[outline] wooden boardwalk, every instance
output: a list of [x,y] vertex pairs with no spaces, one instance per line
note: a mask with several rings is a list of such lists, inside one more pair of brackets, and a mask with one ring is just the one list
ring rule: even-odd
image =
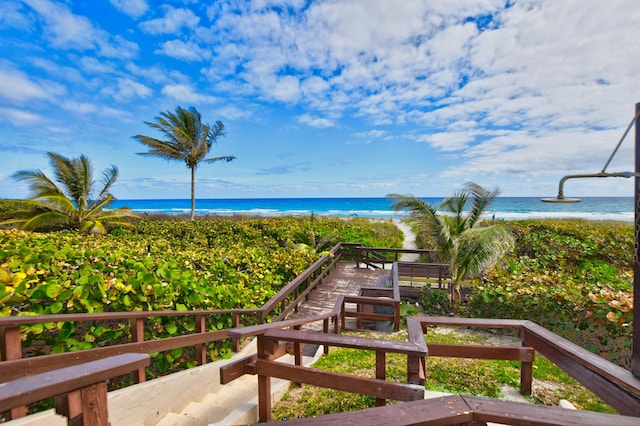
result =
[[[377,280],[380,275],[389,275],[391,270],[374,270],[362,267],[357,269],[355,262],[351,261],[338,262],[336,266],[323,281],[320,285],[309,294],[309,299],[299,307],[298,312],[294,312],[289,319],[305,318],[326,313],[333,309],[339,295],[349,295],[358,296],[361,286],[376,286]],[[322,328],[322,323],[316,322],[303,327],[303,329],[308,330],[320,331]]]

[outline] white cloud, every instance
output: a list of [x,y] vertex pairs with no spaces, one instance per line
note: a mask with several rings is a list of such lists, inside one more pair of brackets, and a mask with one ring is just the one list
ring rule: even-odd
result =
[[0,64],[0,98],[13,103],[23,103],[37,101],[50,100],[53,96],[62,94],[64,91],[64,87],[51,82],[34,80],[25,73],[10,66]]
[[5,121],[17,126],[31,126],[40,124],[47,121],[47,119],[41,115],[27,111],[23,109],[19,109],[3,107],[0,107],[0,121]]
[[94,27],[89,19],[83,16],[73,14],[66,5],[59,3],[54,3],[48,0],[23,0],[41,16],[44,21],[44,31],[53,46],[62,49],[95,50],[103,56],[125,58],[134,57],[137,53],[137,45],[118,36],[112,37],[102,29]]
[[220,115],[221,117],[226,118],[232,120],[249,120],[253,118],[253,113],[246,109],[242,109],[236,106],[230,105],[232,106],[228,106],[216,108],[216,115]]
[[148,86],[128,78],[117,78],[115,86],[108,86],[102,91],[106,94],[111,96],[119,102],[126,102],[139,99],[144,99],[150,97],[153,92]]
[[335,123],[331,120],[326,118],[314,117],[309,114],[304,114],[297,117],[297,122],[304,124],[314,127],[321,128],[334,127]]
[[211,58],[211,53],[207,50],[202,48],[193,42],[184,42],[180,40],[170,40],[162,43],[161,48],[155,51],[155,53],[161,54],[181,60],[192,62],[202,61]]
[[467,132],[444,132],[428,135],[424,135],[417,138],[417,140],[428,143],[437,150],[444,151],[456,151],[464,149],[468,147],[468,144],[474,140],[474,134]]
[[95,104],[87,102],[80,102],[68,100],[61,104],[61,107],[67,110],[77,114],[94,114],[99,110],[99,106]]
[[145,32],[152,34],[177,34],[182,28],[191,29],[196,28],[200,20],[201,19],[188,9],[177,9],[170,6],[165,6],[166,13],[163,18],[157,18],[140,23],[140,28]]
[[192,86],[184,84],[170,84],[162,87],[162,93],[177,101],[192,104],[206,104],[215,103],[219,101],[218,97],[202,94],[196,92]]
[[134,18],[138,18],[142,16],[146,13],[149,8],[148,3],[144,0],[110,0],[110,3],[118,10]]

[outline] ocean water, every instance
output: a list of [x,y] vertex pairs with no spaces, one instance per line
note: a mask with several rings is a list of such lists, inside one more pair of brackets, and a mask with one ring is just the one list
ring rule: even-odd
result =
[[[407,212],[392,210],[392,200],[384,198],[268,198],[263,199],[196,199],[196,215],[242,215],[265,216],[306,215],[350,217],[354,216],[385,219],[401,219],[407,217]],[[609,220],[633,222],[634,216],[634,197],[585,197],[578,203],[545,203],[534,197],[499,197],[490,205],[486,217],[504,220],[514,220],[534,218],[580,218],[590,220]],[[115,200],[110,207],[115,208],[125,206],[140,214],[190,214],[190,199],[164,199],[147,200]],[[423,198],[430,203],[436,205],[441,202],[443,198]]]

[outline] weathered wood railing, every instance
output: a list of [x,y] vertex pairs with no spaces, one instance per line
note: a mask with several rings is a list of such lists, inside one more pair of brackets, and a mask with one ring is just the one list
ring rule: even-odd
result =
[[[385,269],[385,265],[392,264],[399,261],[400,256],[403,254],[418,254],[429,259],[430,262],[437,262],[437,251],[433,250],[415,249],[378,248],[374,247],[368,247],[357,245],[356,248],[356,266],[361,268],[361,265],[375,267],[379,264],[383,270]],[[389,256],[390,253],[394,256]]]
[[[419,334],[425,333],[428,326],[450,326],[484,328],[517,328],[523,346],[532,348],[547,358],[622,414],[640,417],[640,379],[633,376],[631,372],[604,359],[530,321],[525,320],[483,319],[417,316],[408,319],[409,339],[417,339]],[[453,356],[466,353],[462,346],[429,344],[427,339],[428,355]],[[523,374],[530,375],[528,366]],[[524,377],[528,381],[530,377]]]
[[[156,311],[79,314],[65,314],[34,316],[20,316],[0,317],[0,383],[31,375],[64,368],[79,363],[102,359],[125,353],[140,353],[147,354],[192,346],[196,347],[196,360],[200,365],[207,362],[207,344],[232,338],[232,349],[237,352],[239,348],[239,339],[228,335],[228,330],[207,332],[207,321],[209,317],[231,316],[232,328],[248,325],[261,324],[268,320],[279,321],[298,308],[308,297],[309,293],[325,278],[338,261],[345,259],[355,259],[357,243],[339,243],[331,249],[331,254],[323,256],[288,284],[261,308],[248,309],[186,311]],[[130,321],[131,342],[92,349],[51,355],[23,358],[22,350],[21,327],[37,324],[72,322],[79,322]],[[186,335],[149,341],[144,340],[145,321],[151,318],[172,317],[186,317],[194,315],[196,324],[195,333]],[[23,416],[27,413],[23,406],[12,410],[8,417],[15,418]],[[141,367],[135,372],[134,381],[143,382],[146,378],[145,369]]]
[[322,282],[339,261],[346,257],[345,251],[358,245],[354,243],[339,243],[330,250],[330,254],[325,254],[302,273],[286,285],[261,308],[261,323],[265,322],[268,316],[279,307],[279,312],[275,320],[278,321],[284,319],[291,313],[297,311],[300,304],[307,300],[311,291]]
[[134,370],[148,366],[150,362],[150,355],[127,353],[96,361],[81,363],[46,373],[40,373],[3,382],[0,388],[0,412],[15,412],[28,404],[43,400],[55,394],[55,409],[57,413],[66,417],[69,424],[89,426],[108,426],[107,397],[107,381],[111,379],[128,373]]
[[[3,360],[0,364],[0,382],[6,382],[41,373],[131,352],[144,353],[158,352],[180,347],[193,346],[203,349],[207,343],[232,338],[237,342],[243,336],[268,334],[262,327],[269,329],[287,327],[298,328],[308,321],[323,321],[323,331],[328,334],[330,321],[333,321],[333,336],[319,334],[313,337],[307,334],[283,335],[273,330],[267,337],[273,343],[264,343],[260,350],[264,357],[261,362],[270,360],[268,353],[273,350],[275,340],[293,342],[297,360],[301,359],[300,350],[303,343],[326,341],[325,351],[334,343],[341,343],[332,339],[338,335],[346,315],[343,297],[331,313],[312,319],[283,321],[272,324],[259,324],[269,318],[283,319],[288,313],[295,311],[337,262],[350,256],[357,257],[358,244],[340,244],[332,249],[332,254],[324,256],[274,297],[273,301],[259,309],[243,310],[166,312],[141,312],[13,317],[0,317],[0,349]],[[533,348],[551,360],[623,414],[640,416],[640,381],[629,372],[528,321],[517,321],[524,346]],[[31,324],[73,321],[96,321],[114,319],[131,321],[132,343],[75,352],[21,359],[20,327]],[[183,316],[196,315],[198,326],[193,334],[152,341],[144,341],[144,320],[156,316]],[[416,345],[424,344],[423,329],[430,325],[496,327],[492,320],[474,320],[453,318],[419,317],[420,332],[411,319],[410,343]],[[206,333],[207,318],[212,315],[232,315],[234,328]],[[467,349],[448,348],[432,344],[426,348],[432,355],[455,356],[466,353]],[[522,363],[529,363],[530,350],[507,349],[502,356],[510,359],[517,356]],[[286,371],[279,367],[274,369],[267,363],[262,363],[264,375]],[[307,373],[300,375],[296,371],[294,381],[308,380]],[[490,417],[482,410],[476,410],[473,418]],[[143,367],[137,364],[138,380],[144,380]],[[206,351],[198,350],[200,362],[206,362]],[[508,414],[509,418],[517,418],[520,408],[513,408],[513,413]],[[413,371],[424,371],[425,365],[421,360]],[[384,393],[373,395],[381,399],[392,398]],[[487,355],[494,349],[483,349],[483,355]],[[6,388],[11,396],[15,393],[11,386]],[[599,415],[586,416],[595,422]],[[249,362],[237,374],[244,374]],[[13,413],[18,416],[21,410],[13,409]],[[400,253],[404,250],[384,249]],[[552,413],[551,417],[561,419],[558,415]],[[619,415],[620,424],[626,419]],[[252,327],[251,320],[259,323]],[[252,371],[258,371],[255,363]],[[387,304],[378,300],[376,304]]]
[[404,262],[395,262],[393,268],[397,269],[397,276],[404,281],[408,281],[412,287],[415,282],[430,284],[432,281],[438,284],[438,288],[448,285],[451,277],[450,272],[450,268],[448,264],[440,263],[426,263]]
[[[535,426],[546,425],[550,426],[571,425],[580,426],[584,425],[595,426],[638,426],[638,418],[634,417],[575,410],[508,401],[465,395],[452,395],[372,408],[351,412],[316,417],[287,420],[286,426],[314,426],[320,424],[327,426],[358,425],[371,425],[375,424],[400,426],[419,425],[483,425],[489,422],[508,425]],[[264,423],[265,426],[282,426],[283,422]]]
[[[270,383],[272,377],[350,392],[368,395],[376,398],[376,405],[381,406],[385,404],[387,399],[402,401],[412,401],[424,398],[424,359],[426,352],[423,347],[409,342],[401,342],[305,331],[284,329],[281,324],[269,324],[246,329],[242,328],[230,331],[231,335],[241,338],[258,335],[258,350],[256,356],[222,368],[220,377],[230,381],[242,374],[258,374],[259,421],[263,422],[271,420],[271,394]],[[355,377],[350,375],[329,372],[303,366],[301,354],[303,344],[323,345],[326,353],[332,346],[376,351],[376,378]],[[398,353],[407,355],[407,384],[386,381],[386,353]],[[281,342],[293,344],[296,364],[292,366],[274,361],[283,353]],[[302,322],[289,322],[288,327],[298,327]],[[336,315],[338,303],[331,314]]]
[[[236,337],[259,336],[258,355],[228,367],[235,374],[222,374],[230,381],[244,374],[259,374],[260,421],[271,420],[270,377],[277,377],[288,380],[373,396],[377,398],[377,405],[383,405],[385,399],[410,400],[415,397],[413,388],[398,384],[380,384],[378,380],[384,380],[385,352],[407,353],[407,384],[424,384],[427,356],[458,357],[480,359],[515,360],[521,361],[521,392],[530,394],[533,375],[533,364],[535,351],[541,352],[625,416],[616,416],[526,405],[474,397],[477,411],[471,410],[464,404],[466,415],[474,414],[465,421],[499,421],[510,424],[636,424],[640,413],[640,381],[629,372],[593,354],[533,323],[525,320],[480,319],[416,316],[407,318],[408,343],[396,346],[398,342],[341,336],[336,334],[302,332],[298,330],[305,320],[264,325],[230,331]],[[330,346],[363,349],[376,351],[376,379],[347,376],[300,366],[301,344],[324,345],[326,352]],[[427,327],[439,325],[484,328],[502,328],[518,330],[523,346],[469,345],[428,343]],[[451,423],[442,422],[437,424],[459,424],[461,419],[452,411],[428,411],[418,408],[419,416],[412,416],[412,422],[396,424],[425,424],[429,421],[443,420],[443,414],[450,416]],[[295,343],[296,366],[285,366],[274,361],[284,351],[279,342]],[[341,421],[335,424],[361,424],[363,419],[358,412],[337,416]],[[390,418],[406,414],[404,403],[390,407],[384,416]],[[327,418],[314,418],[313,423],[331,424],[334,415]],[[337,304],[331,315],[335,315],[339,309]],[[430,410],[434,409],[434,404],[426,404]],[[302,419],[299,424],[311,424]],[[626,416],[635,416],[633,422]],[[541,415],[539,419],[531,414]],[[488,406],[499,407],[494,410]]]

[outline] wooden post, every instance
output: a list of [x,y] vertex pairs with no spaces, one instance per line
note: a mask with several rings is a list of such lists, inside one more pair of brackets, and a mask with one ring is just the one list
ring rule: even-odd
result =
[[[233,312],[232,317],[232,324],[233,328],[239,328],[240,326],[240,314],[236,312]],[[236,353],[240,351],[240,338],[236,337],[232,337],[232,351]]]
[[[205,342],[196,346],[196,355],[197,361],[199,365],[203,365],[207,363],[207,346]],[[202,333],[206,332],[206,317],[203,315],[196,315],[196,333]]]
[[107,395],[107,386],[106,382],[100,382],[81,389],[54,397],[56,413],[68,418],[68,424],[71,426],[108,426]]
[[520,382],[520,388],[522,394],[531,395],[532,390],[533,370],[533,362],[521,361]]
[[[376,379],[385,380],[386,378],[386,356],[385,352],[381,351],[376,351]],[[376,398],[376,406],[380,407],[386,405],[386,400],[383,398]]]
[[[303,364],[302,344],[301,343],[297,341],[293,343],[294,351],[294,353],[295,365],[300,366],[304,365]],[[292,385],[298,387],[302,385],[298,382],[292,382]],[[299,325],[295,325],[297,326],[293,326],[294,330],[300,330],[301,326]]]
[[[132,338],[133,342],[139,343],[144,341],[144,318],[132,318],[130,321],[130,326]],[[134,374],[134,383],[141,383],[146,381],[146,375],[145,368],[139,368]]]
[[415,384],[419,385],[424,386],[426,374],[425,371],[426,367],[425,358],[417,356],[407,355],[407,383],[411,384]]
[[[258,374],[258,406],[259,422],[266,422],[271,421],[272,417],[271,385],[269,376]],[[265,350],[265,339],[264,335],[258,335],[257,352],[258,359],[266,359],[268,355]]]
[[69,393],[58,395],[54,397],[55,411],[58,414],[62,416],[67,417],[69,425],[82,425],[82,395],[80,390],[76,390]]
[[[22,358],[20,331],[19,325],[15,327],[0,327],[0,350],[3,361],[18,359]],[[6,415],[10,419],[15,419],[26,416],[27,412],[27,406],[13,407]]]
[[83,426],[109,426],[107,404],[107,386],[106,382],[101,382],[81,389],[82,409]]

